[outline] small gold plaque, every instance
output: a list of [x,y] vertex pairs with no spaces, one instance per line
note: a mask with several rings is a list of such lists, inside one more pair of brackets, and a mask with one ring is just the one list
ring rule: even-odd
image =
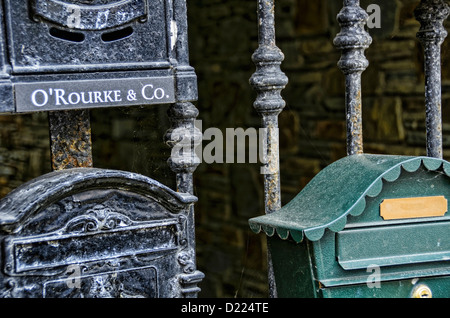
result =
[[385,199],[380,205],[380,215],[385,220],[389,220],[413,218],[432,217],[442,216],[447,212],[448,208],[447,199],[443,196],[433,196],[431,197],[399,198],[400,199]]

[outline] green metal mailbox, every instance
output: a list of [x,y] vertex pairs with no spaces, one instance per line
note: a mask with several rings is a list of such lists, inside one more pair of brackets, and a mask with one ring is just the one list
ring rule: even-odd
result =
[[248,220],[251,228],[256,233],[263,231],[268,237],[268,247],[272,259],[278,297],[450,297],[450,218],[447,201],[450,197],[450,163],[438,158],[359,154],[348,156],[326,167],[289,203],[276,212]]

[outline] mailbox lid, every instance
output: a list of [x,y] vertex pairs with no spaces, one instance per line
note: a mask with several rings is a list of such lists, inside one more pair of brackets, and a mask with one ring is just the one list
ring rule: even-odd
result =
[[[147,1],[137,0],[117,1],[113,0],[96,3],[89,3],[72,0],[57,1],[53,0],[34,0],[31,5],[26,1],[16,1],[6,0],[5,5],[5,17],[8,40],[8,51],[13,74],[71,71],[89,71],[108,68],[112,69],[149,68],[170,67],[175,43],[170,43],[171,21],[173,15],[170,6],[166,5],[167,0],[157,0]],[[118,35],[112,40],[108,39],[114,36],[115,31]]]
[[421,167],[431,171],[435,171],[441,168],[446,175],[450,176],[450,164],[444,160],[426,157],[418,157],[362,154],[349,156],[335,162],[324,169],[291,201],[279,210],[271,214],[250,219],[249,223],[252,230],[256,233],[263,231],[269,236],[273,236],[276,232],[281,239],[286,239],[290,237],[297,242],[301,242],[306,237],[313,242],[321,239],[326,229],[336,232],[342,231],[347,224],[347,215],[360,216],[366,209],[366,198],[375,197],[381,192],[385,181],[391,182],[398,179],[402,171],[412,172],[416,171]]

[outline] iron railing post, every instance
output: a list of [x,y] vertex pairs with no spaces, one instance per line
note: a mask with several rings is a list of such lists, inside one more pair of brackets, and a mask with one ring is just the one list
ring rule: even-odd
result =
[[[170,105],[167,113],[172,125],[164,136],[166,144],[172,149],[171,155],[167,162],[170,168],[176,175],[176,191],[183,193],[194,194],[194,179],[193,174],[200,163],[200,159],[197,155],[196,148],[202,141],[202,132],[196,127],[195,122],[199,112],[193,102],[197,100],[197,83],[194,68],[189,65],[189,55],[187,43],[187,5],[185,0],[175,0],[173,8],[174,19],[178,22],[173,35],[176,40],[174,47],[177,63],[175,71],[175,92],[177,102]],[[189,247],[178,261],[185,265],[184,274],[179,277],[183,292],[186,298],[196,297],[200,290],[196,285],[204,278],[204,274],[196,269],[195,215],[194,206],[191,205],[187,218],[188,236]]]
[[[176,0],[172,9],[175,21],[178,21],[174,36],[176,43],[174,43],[174,52],[177,61],[175,81],[175,92],[177,102],[169,106],[168,115],[172,125],[165,135],[165,141],[168,146],[172,148],[172,153],[167,162],[171,169],[176,175],[176,186],[178,192],[193,194],[194,190],[193,179],[193,174],[200,162],[200,158],[196,155],[196,146],[200,144],[202,140],[202,135],[200,130],[196,128],[195,121],[199,113],[198,110],[192,102],[197,100],[197,86],[196,77],[194,69],[189,62],[189,49],[187,45],[188,28],[186,12],[187,12],[187,5],[186,1],[180,0]],[[196,81],[190,81],[193,77]]]
[[[264,193],[265,213],[269,214],[281,208],[281,197],[279,163],[278,116],[285,106],[285,102],[281,96],[281,92],[288,83],[288,79],[280,68],[281,63],[284,59],[284,55],[276,45],[275,28],[275,15],[274,11],[275,5],[274,0],[258,0],[258,47],[254,53],[252,59],[256,66],[256,70],[250,79],[250,83],[257,93],[256,99],[253,106],[262,117],[262,126],[266,131],[266,136],[264,142],[264,156],[262,172],[264,175]],[[269,252],[268,260],[269,296],[273,298],[277,297],[271,257]]]
[[441,85],[441,45],[448,34],[443,25],[444,20],[448,17],[450,11],[448,5],[442,0],[421,0],[420,4],[414,11],[416,19],[420,22],[421,26],[417,34],[417,37],[423,46],[425,62],[424,64],[425,80],[425,98],[426,120],[427,150],[427,155],[431,157],[442,158],[443,156],[442,134]]
[[368,14],[360,6],[360,0],[343,0],[344,6],[337,16],[337,19],[341,27],[341,32],[334,38],[334,45],[338,48],[342,50],[342,56],[337,65],[345,75],[345,83],[346,87],[345,92],[346,117],[347,127],[347,154],[350,155],[363,153],[362,107],[361,76],[362,72],[368,67],[369,63],[364,55],[364,51],[370,46],[372,39],[369,34],[365,31],[364,27],[367,22]]

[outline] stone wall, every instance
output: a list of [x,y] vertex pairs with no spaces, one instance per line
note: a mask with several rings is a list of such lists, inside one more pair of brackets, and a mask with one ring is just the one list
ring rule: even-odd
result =
[[[340,54],[331,43],[339,28],[335,19],[343,1],[276,0],[277,43],[286,56],[281,68],[289,78],[289,84],[282,93],[287,105],[280,118],[281,183],[283,204],[287,202],[301,190],[321,169],[345,155],[344,76],[336,66]],[[249,230],[247,220],[263,213],[263,182],[259,164],[201,163],[195,174],[195,194],[200,198],[196,206],[198,267],[207,275],[201,286],[200,297],[267,297],[265,236],[254,234]],[[419,0],[362,0],[362,8],[376,2],[381,8],[381,29],[370,29],[374,44],[365,52],[371,64],[363,75],[363,116],[365,152],[370,153],[425,155],[425,123],[422,49],[415,36],[419,26],[412,13]],[[257,46],[256,0],[189,0],[188,5],[191,64],[196,68],[199,85],[199,100],[196,104],[200,111],[203,131],[212,126],[220,129],[260,127],[260,119],[252,107],[255,95],[247,81],[255,69],[250,57]],[[104,109],[91,111],[93,139],[94,163],[96,167],[127,170],[145,174],[173,187],[175,178],[165,163],[171,152],[162,142],[165,131],[170,127],[164,107]],[[0,195],[4,195],[20,184],[50,170],[47,119],[45,113],[21,116],[0,116]],[[443,45],[443,106],[445,158],[450,159],[450,102],[449,40]]]
[[47,120],[47,115],[42,113],[32,114],[34,115],[12,116],[0,116],[0,197],[4,196],[12,190],[26,181],[34,177],[50,171],[50,162],[49,139]]

